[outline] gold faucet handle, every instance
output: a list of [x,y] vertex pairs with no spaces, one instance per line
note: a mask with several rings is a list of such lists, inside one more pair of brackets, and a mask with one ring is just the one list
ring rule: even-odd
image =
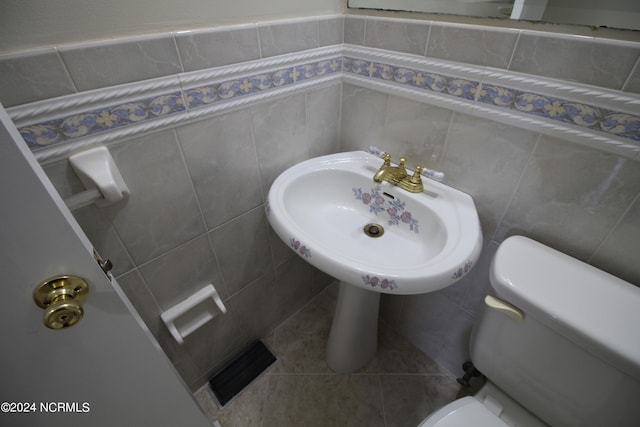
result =
[[384,161],[383,165],[386,166],[390,166],[391,156],[391,154],[387,152],[383,152],[385,153],[382,153],[382,158]]
[[405,157],[401,157],[399,160],[398,168],[402,170],[406,173],[406,169],[405,165],[406,159]]
[[410,177],[410,182],[414,183],[415,184],[422,183],[421,177],[421,173],[423,168],[420,166],[416,166],[414,170],[414,172],[411,178]]

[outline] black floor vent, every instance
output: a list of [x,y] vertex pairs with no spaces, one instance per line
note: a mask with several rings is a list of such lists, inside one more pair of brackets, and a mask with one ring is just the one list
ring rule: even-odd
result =
[[221,406],[224,406],[230,401],[248,385],[278,359],[271,352],[261,341],[257,341],[248,349],[239,355],[209,381],[210,387]]

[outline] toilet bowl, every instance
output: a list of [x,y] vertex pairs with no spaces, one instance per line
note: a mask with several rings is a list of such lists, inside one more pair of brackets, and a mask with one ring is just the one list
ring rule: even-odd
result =
[[476,368],[486,376],[487,382],[476,395],[457,400],[434,412],[421,423],[419,427],[431,427],[564,426],[596,427],[607,426],[639,426],[638,409],[640,390],[640,301],[640,288],[530,239],[514,235],[503,242],[496,253],[490,271],[491,294],[472,331],[470,347],[471,358]]
[[477,394],[459,399],[434,412],[418,426],[421,427],[508,427],[512,426],[525,427],[545,427],[549,426],[508,396],[488,381]]

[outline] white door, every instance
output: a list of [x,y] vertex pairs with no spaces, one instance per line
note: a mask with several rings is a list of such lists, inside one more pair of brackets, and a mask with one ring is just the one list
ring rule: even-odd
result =
[[[92,257],[92,246],[25,145],[5,110],[0,107],[0,293],[0,426],[182,426],[211,426],[168,360],[122,293],[117,283],[111,284]],[[53,330],[43,326],[43,310],[34,303],[33,291],[41,281],[60,274],[69,274],[83,277],[89,285],[89,294],[83,304],[84,316],[78,324],[67,329]]]

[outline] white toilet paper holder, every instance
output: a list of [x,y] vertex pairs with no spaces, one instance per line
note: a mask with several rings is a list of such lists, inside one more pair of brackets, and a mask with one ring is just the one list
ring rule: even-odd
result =
[[103,146],[99,146],[73,155],[69,157],[69,161],[86,190],[77,194],[68,197],[65,201],[70,210],[73,210],[94,203],[99,207],[103,207],[117,202],[129,196],[130,192],[109,151]]
[[199,328],[219,314],[224,314],[227,310],[213,285],[209,284],[202,289],[176,305],[165,311],[161,314],[161,318],[174,338],[179,344],[183,343],[185,338]]

